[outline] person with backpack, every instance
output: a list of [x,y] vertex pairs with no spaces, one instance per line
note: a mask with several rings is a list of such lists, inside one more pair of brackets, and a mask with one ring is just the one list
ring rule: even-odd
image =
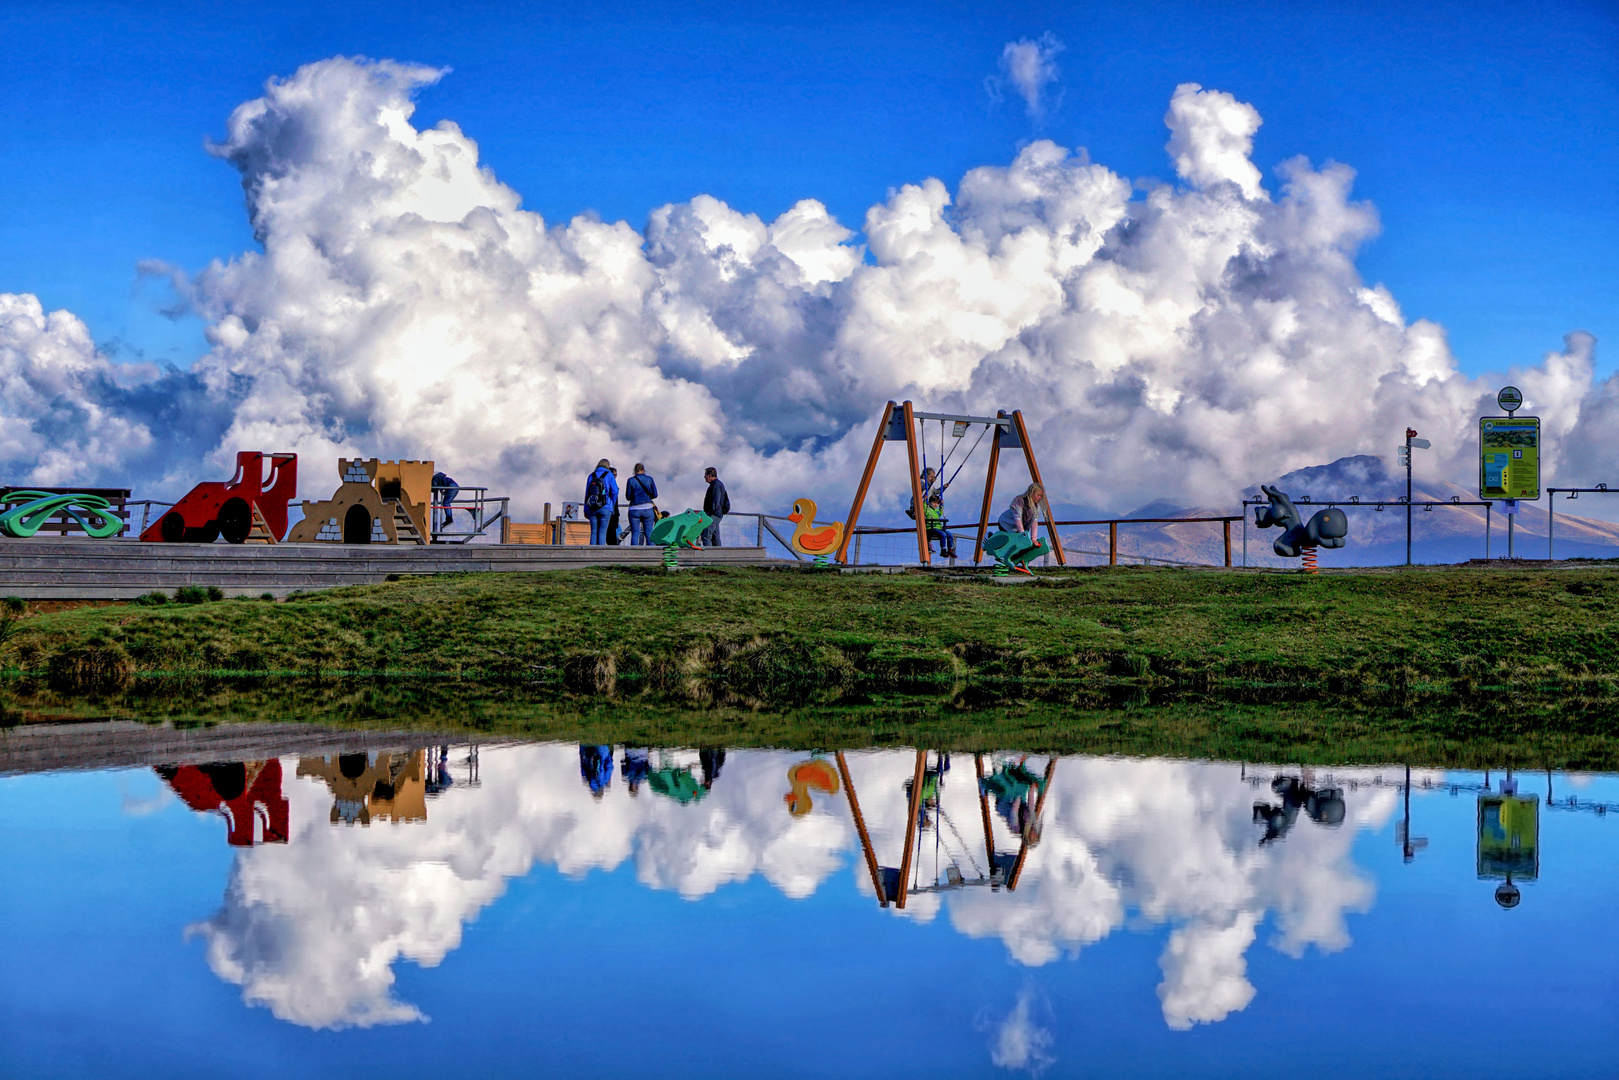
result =
[[625,485],[624,492],[628,499],[628,517],[630,532],[630,544],[634,546],[650,544],[650,531],[656,519],[657,509],[654,502],[658,496],[657,487],[652,477],[646,473],[644,464],[638,463],[634,467],[633,475]]
[[730,503],[727,492],[714,467],[708,467],[704,473],[704,478],[708,483],[708,488],[704,499],[703,512],[713,520],[701,537],[701,544],[706,547],[716,547],[723,546],[720,537],[720,526],[722,517],[730,511]]
[[603,458],[587,480],[584,501],[584,511],[591,524],[591,545],[602,545],[606,543],[608,525],[619,496],[618,486],[608,459]]

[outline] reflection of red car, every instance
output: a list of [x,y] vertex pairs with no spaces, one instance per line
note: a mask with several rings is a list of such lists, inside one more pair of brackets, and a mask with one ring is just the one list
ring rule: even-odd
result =
[[251,846],[257,843],[287,843],[289,827],[289,805],[281,790],[282,772],[279,760],[273,758],[263,762],[241,762],[159,767],[155,770],[192,809],[201,812],[219,811],[226,818],[228,825],[228,843],[233,846]]
[[[256,505],[277,542],[286,535],[288,504],[296,492],[296,453],[237,452],[237,474],[228,482],[201,482],[140,535],[141,541],[192,542],[211,543],[222,535],[229,543],[242,544],[253,526],[253,509]],[[269,457],[273,472],[267,484],[263,476],[264,458]]]

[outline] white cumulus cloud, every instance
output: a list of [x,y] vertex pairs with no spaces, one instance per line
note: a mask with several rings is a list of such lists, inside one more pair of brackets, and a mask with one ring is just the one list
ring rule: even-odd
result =
[[[1488,378],[1462,375],[1439,325],[1406,317],[1388,288],[1360,277],[1355,255],[1380,226],[1374,207],[1352,196],[1352,168],[1285,160],[1270,187],[1249,156],[1260,113],[1227,93],[1183,84],[1169,102],[1169,151],[1178,179],[1133,196],[1131,182],[1080,151],[1043,139],[959,179],[914,178],[867,211],[859,236],[810,196],[770,222],[706,195],[652,209],[643,229],[582,214],[566,222],[542,219],[481,162],[477,143],[452,122],[417,128],[413,99],[446,75],[435,68],[336,57],[305,66],[236,109],[212,152],[240,172],[250,219],[263,247],[211,265],[181,290],[209,322],[210,351],[186,372],[117,365],[97,351],[81,321],[21,293],[0,297],[0,378],[7,380],[0,464],[34,483],[134,482],[156,497],[228,471],[236,449],[295,450],[307,455],[303,495],[324,495],[327,466],[338,454],[436,459],[462,481],[513,494],[519,516],[578,493],[596,459],[643,460],[678,501],[698,496],[703,465],[721,466],[740,509],[778,509],[802,494],[833,508],[851,495],[878,406],[892,396],[951,413],[1022,408],[1056,499],[1124,510],[1156,497],[1219,506],[1256,481],[1354,454],[1386,455],[1407,424],[1435,442],[1425,461],[1443,477],[1471,481],[1476,423],[1504,378],[1518,384],[1547,427],[1546,482],[1594,480],[1619,451],[1619,382],[1594,380],[1594,339],[1572,331],[1561,350]],[[1042,39],[1017,54],[1018,87],[1040,91],[1056,44]],[[876,489],[877,508],[903,501],[897,464]],[[971,467],[955,497],[973,501]]]
[[1009,83],[1013,89],[1024,101],[1029,117],[1040,118],[1048,108],[1047,88],[1058,81],[1060,75],[1055,59],[1064,49],[1064,45],[1049,31],[1037,39],[1024,38],[1004,45],[1000,59],[1000,77],[991,84],[992,91],[998,99],[1000,86]]

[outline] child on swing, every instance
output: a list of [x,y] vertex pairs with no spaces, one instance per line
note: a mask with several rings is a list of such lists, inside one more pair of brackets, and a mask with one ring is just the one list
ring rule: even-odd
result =
[[952,560],[956,558],[955,537],[945,529],[946,522],[942,512],[942,495],[936,492],[927,499],[925,511],[927,537],[930,541],[937,540],[940,546],[939,552],[941,556]]

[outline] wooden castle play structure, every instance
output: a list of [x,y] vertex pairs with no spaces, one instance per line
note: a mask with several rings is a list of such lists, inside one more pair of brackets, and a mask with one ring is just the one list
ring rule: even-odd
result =
[[434,461],[382,461],[375,459],[338,459],[340,485],[329,500],[302,503],[304,516],[285,537],[291,543],[326,542],[348,544],[427,544],[431,535],[430,513]]

